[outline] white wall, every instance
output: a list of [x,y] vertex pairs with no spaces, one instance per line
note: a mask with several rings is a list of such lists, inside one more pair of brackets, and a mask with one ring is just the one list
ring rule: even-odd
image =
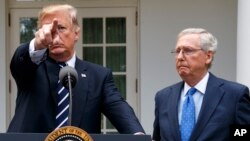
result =
[[250,87],[250,66],[250,56],[249,54],[250,50],[249,46],[250,34],[250,30],[249,26],[250,22],[250,10],[249,5],[250,7],[250,1],[248,0],[238,0],[238,13],[237,18],[238,16],[237,29],[237,67],[236,74],[237,81],[242,83]]
[[236,77],[236,46],[237,24],[237,1],[233,0],[140,0],[140,34],[140,79],[141,83],[140,87],[141,95],[141,121],[143,126],[148,134],[151,134],[153,129],[154,111],[154,96],[157,91],[180,80],[179,77],[175,71],[174,56],[169,53],[175,47],[176,37],[177,35],[182,29],[190,27],[201,27],[206,29],[216,36],[218,40],[218,50],[215,57],[214,63],[211,70],[214,74],[223,78],[235,81]]
[[0,94],[0,115],[1,113],[0,120],[0,133],[5,131],[7,125],[6,122],[6,103],[7,99],[6,95],[7,91],[6,68],[6,61],[7,63],[6,56],[6,48],[7,44],[6,31],[7,26],[6,23],[6,0],[1,0],[0,3],[0,40],[0,61]]

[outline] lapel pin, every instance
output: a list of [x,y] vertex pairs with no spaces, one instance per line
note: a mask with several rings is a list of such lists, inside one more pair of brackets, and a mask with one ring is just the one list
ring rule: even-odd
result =
[[81,74],[81,77],[86,77],[86,74]]

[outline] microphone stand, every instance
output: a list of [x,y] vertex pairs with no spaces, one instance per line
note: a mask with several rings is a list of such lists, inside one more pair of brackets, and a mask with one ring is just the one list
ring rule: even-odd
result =
[[68,86],[69,90],[69,114],[68,121],[68,125],[71,126],[72,118],[72,90],[71,79],[70,72],[67,72],[68,79],[68,83],[69,87]]

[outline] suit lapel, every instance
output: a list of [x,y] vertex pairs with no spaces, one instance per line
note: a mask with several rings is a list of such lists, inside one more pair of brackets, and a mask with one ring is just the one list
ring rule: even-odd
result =
[[[85,63],[84,63],[77,58],[77,60],[76,58],[75,68],[78,73],[78,81],[76,85],[72,90],[72,115],[72,124],[73,126],[77,126],[80,124],[81,116],[84,111],[85,107],[84,109],[87,100],[88,80],[88,75]],[[45,68],[48,76],[49,82],[49,88],[52,94],[53,100],[56,107],[57,99],[57,93],[56,89],[57,87],[57,83],[59,79],[59,72],[60,68],[57,64],[56,62],[49,58],[47,59],[49,60],[45,61]]]
[[183,84],[185,83],[182,82],[180,83],[179,83],[174,87],[172,87],[171,92],[169,99],[169,105],[167,106],[168,108],[168,117],[170,122],[168,123],[170,124],[169,129],[170,127],[172,132],[173,130],[173,133],[175,140],[180,140],[179,122],[178,119],[178,112],[179,100],[182,88],[183,88]]
[[50,89],[55,105],[57,102],[57,93],[56,88],[57,90],[57,85],[59,78],[59,71],[60,69],[56,62],[49,58],[48,57],[48,61],[45,61],[45,68],[48,76],[49,82],[49,89]]
[[84,63],[77,58],[76,60],[75,67],[76,71],[77,69],[78,75],[78,81],[75,87],[72,91],[73,94],[72,99],[73,104],[72,105],[72,125],[75,126],[79,126],[80,124],[81,119],[84,111],[85,110],[85,106],[87,101],[88,89],[88,83],[89,75],[87,71],[87,69],[85,63]]
[[204,128],[207,124],[213,113],[220,101],[224,94],[224,92],[221,88],[220,90],[220,85],[222,85],[223,84],[219,81],[218,81],[216,77],[210,73],[210,77],[208,81],[206,91],[203,100],[203,102],[198,119],[192,135],[191,138],[191,140],[196,140]]

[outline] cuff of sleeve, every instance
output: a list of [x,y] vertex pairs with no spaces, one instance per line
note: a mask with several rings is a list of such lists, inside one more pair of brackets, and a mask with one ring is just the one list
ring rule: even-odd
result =
[[133,134],[135,135],[146,135],[142,132],[137,132],[135,133]]
[[31,58],[32,62],[37,63],[35,64],[40,64],[44,59],[45,53],[47,49],[46,48],[41,50],[35,50],[35,48],[34,43],[35,39],[32,39],[29,45],[29,54]]

